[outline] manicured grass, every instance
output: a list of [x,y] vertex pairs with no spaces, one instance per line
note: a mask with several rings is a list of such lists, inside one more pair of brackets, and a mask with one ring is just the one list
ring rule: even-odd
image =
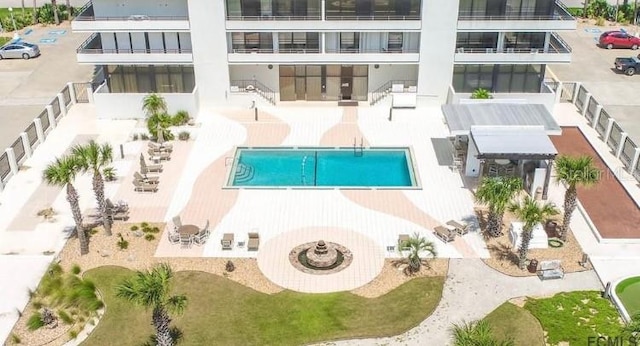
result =
[[11,38],[10,37],[6,37],[0,36],[0,47],[2,46],[11,40]]
[[[212,340],[218,345],[297,345],[334,339],[396,335],[414,327],[432,313],[440,300],[444,281],[444,277],[420,278],[414,279],[389,293],[376,299],[367,299],[349,293],[307,294],[286,291],[273,295],[260,293],[225,278],[202,272],[178,272],[175,276],[175,293],[186,295],[189,300],[187,308],[182,316],[175,316],[174,324],[185,334],[180,345],[198,345],[211,344]],[[85,344],[92,345],[112,345],[116,334],[119,345],[139,345],[145,342],[153,331],[150,325],[151,311],[146,311],[114,296],[114,287],[134,272],[120,267],[100,267],[87,272],[85,276],[92,280],[100,291],[106,304],[106,313]]]
[[616,295],[619,297],[630,316],[633,316],[640,313],[640,277],[633,277],[624,280],[618,284],[615,288]]
[[[10,15],[8,8],[0,8],[0,18],[3,17],[9,17]],[[13,12],[14,16],[20,14],[22,14],[22,9],[20,8],[13,8]],[[32,8],[25,8],[25,14],[28,15],[32,14]]]
[[562,341],[569,342],[570,345],[585,345],[588,338],[600,335],[613,336],[619,335],[622,327],[619,315],[616,309],[609,301],[601,297],[599,291],[579,291],[577,292],[560,293],[550,298],[540,299],[529,298],[524,306],[541,322],[543,329],[548,333],[547,344],[557,344]]
[[506,302],[488,315],[484,319],[491,327],[494,335],[500,341],[504,341],[511,339],[519,346],[535,346],[544,345],[544,333],[539,321],[527,310],[513,304]]

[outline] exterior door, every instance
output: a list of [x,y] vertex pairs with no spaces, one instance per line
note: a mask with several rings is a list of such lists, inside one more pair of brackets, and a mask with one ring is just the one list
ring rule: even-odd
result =
[[306,78],[304,77],[296,77],[295,82],[296,100],[306,100]]
[[353,65],[343,65],[341,68],[341,100],[352,100],[353,82]]

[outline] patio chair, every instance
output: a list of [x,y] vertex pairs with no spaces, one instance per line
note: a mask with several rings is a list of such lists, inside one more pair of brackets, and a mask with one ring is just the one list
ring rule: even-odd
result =
[[133,181],[134,187],[134,191],[139,192],[157,192],[159,184],[151,184],[142,182],[135,180]]
[[129,208],[127,203],[123,201],[119,201],[117,202],[119,203],[115,204],[108,198],[106,198],[105,201],[105,205],[107,209],[112,211],[113,213],[122,212],[128,212]]
[[120,210],[107,208],[107,213],[111,219],[112,220],[116,220],[125,221],[129,219],[129,211],[128,209],[124,210]]
[[172,244],[176,244],[180,242],[181,238],[179,234],[177,232],[169,230],[167,233],[169,242]]
[[234,238],[234,234],[230,233],[225,233],[223,236],[222,241],[221,239],[222,250],[232,250],[233,246]]
[[179,216],[174,216],[172,219],[172,221],[174,225],[174,229],[176,230],[182,226],[184,224],[182,224],[180,216],[178,215]]
[[155,184],[159,183],[159,177],[157,176],[143,176],[138,172],[134,172],[134,179],[140,181],[144,183]]
[[447,243],[453,241],[455,238],[455,233],[450,229],[444,226],[438,226],[434,228],[434,235],[435,235],[444,242]]
[[248,235],[247,251],[256,251],[259,249],[259,245],[260,241],[259,233],[255,232],[249,232]]
[[490,164],[488,168],[488,176],[493,177],[498,176],[498,169],[497,165],[491,164]]
[[148,142],[148,148],[154,151],[161,152],[172,152],[173,148],[171,144],[167,144],[163,143],[162,144],[153,142],[149,141],[151,142]]
[[207,221],[204,228],[202,228],[194,238],[195,243],[199,245],[203,245],[208,239],[210,234],[209,227],[209,220],[207,220]]
[[150,159],[155,160],[169,160],[171,159],[171,155],[169,152],[161,151],[156,151],[149,149],[148,152]]
[[452,226],[459,235],[464,235],[468,233],[468,226],[469,225],[464,222],[455,220],[450,220],[446,222],[446,225]]
[[179,235],[179,241],[182,248],[189,248],[192,246],[193,242],[193,237],[189,235]]

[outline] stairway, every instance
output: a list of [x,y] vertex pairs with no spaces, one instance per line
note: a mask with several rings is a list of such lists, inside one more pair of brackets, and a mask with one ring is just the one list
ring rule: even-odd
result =
[[234,179],[234,183],[240,183],[240,184],[249,182],[253,179],[255,171],[253,167],[249,165],[238,163],[236,170]]

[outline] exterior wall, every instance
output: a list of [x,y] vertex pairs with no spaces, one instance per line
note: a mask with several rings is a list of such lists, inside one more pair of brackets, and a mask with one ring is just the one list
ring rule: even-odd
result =
[[[148,94],[140,93],[109,93],[107,85],[103,84],[94,92],[93,97],[96,108],[97,115],[99,119],[141,119],[145,117],[141,107],[143,99]],[[172,114],[180,110],[186,110],[194,117],[198,111],[198,102],[196,96],[197,92],[195,89],[193,93],[162,93],[160,94],[166,101],[168,108],[168,112]]]
[[194,72],[198,89],[198,95],[201,109],[218,105],[226,101],[230,84],[230,80],[226,49],[224,49],[226,40],[225,11],[224,1],[219,0],[215,1],[189,1],[189,8],[191,27],[191,40],[193,47]]
[[187,0],[92,0],[95,17],[127,17],[131,15],[164,16],[189,16]]
[[542,104],[552,113],[556,103],[556,96],[554,92],[549,89],[545,84],[543,87],[543,92],[539,93],[492,93],[493,100],[470,100],[471,93],[456,93],[450,86],[446,103],[451,104],[456,104],[474,102],[499,102],[503,103],[508,102],[519,103]]
[[424,0],[422,4],[422,32],[420,45],[421,49],[418,79],[418,96],[419,102],[430,102],[445,103],[447,90],[452,81],[455,47],[457,35],[456,31],[458,12],[458,1],[430,1]]
[[268,65],[230,65],[229,70],[230,80],[256,80],[276,92],[279,93],[279,65],[273,65],[273,69],[268,69]]

